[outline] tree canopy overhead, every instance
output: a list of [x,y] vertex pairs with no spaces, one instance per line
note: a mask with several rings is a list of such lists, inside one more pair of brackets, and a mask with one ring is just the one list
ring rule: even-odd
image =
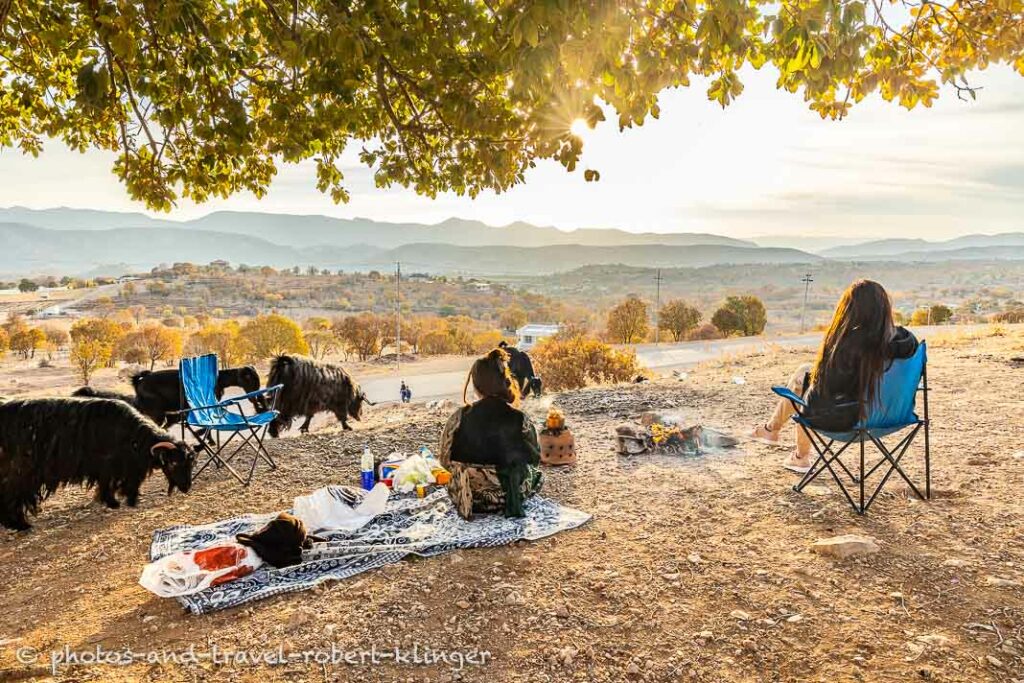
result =
[[[244,190],[264,195],[280,161],[316,160],[318,187],[339,202],[348,200],[339,159],[348,144],[359,144],[361,161],[372,167],[379,187],[397,183],[431,197],[444,190],[473,196],[485,189],[502,191],[520,182],[538,159],[555,159],[571,172],[581,160],[582,140],[570,130],[579,119],[592,126],[604,119],[603,102],[622,130],[659,115],[658,93],[706,76],[709,98],[725,106],[742,93],[741,68],[771,66],[779,88],[801,95],[820,116],[839,119],[872,92],[908,108],[930,105],[943,83],[962,97],[975,96],[967,72],[1005,62],[1024,75],[1024,0],[958,0],[950,4],[921,0],[407,0],[0,0],[0,144],[38,155],[45,138],[58,138],[73,149],[101,148],[117,153],[114,169],[132,197],[166,210],[181,196],[198,202]],[[586,180],[598,179],[597,171],[585,170]]]

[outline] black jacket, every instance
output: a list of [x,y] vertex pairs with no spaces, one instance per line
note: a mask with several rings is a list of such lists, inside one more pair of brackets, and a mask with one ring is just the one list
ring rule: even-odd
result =
[[[841,353],[841,360],[824,377],[825,385],[821,387],[813,386],[806,392],[805,399],[808,405],[802,413],[814,427],[827,431],[845,431],[851,429],[859,420],[859,400],[867,388],[859,386],[860,353]],[[890,360],[910,358],[918,348],[918,339],[905,327],[896,327],[896,333],[888,346],[888,356]],[[859,349],[856,329],[845,341],[853,349]]]
[[454,436],[451,455],[451,460],[472,464],[502,466],[539,464],[539,448],[535,429],[532,423],[524,413],[500,398],[488,397],[464,408],[459,427]]

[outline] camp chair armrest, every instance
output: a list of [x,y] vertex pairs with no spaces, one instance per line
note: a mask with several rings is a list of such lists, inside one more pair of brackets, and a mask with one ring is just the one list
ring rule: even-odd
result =
[[788,400],[801,407],[806,409],[807,405],[803,398],[787,387],[777,386],[773,386],[772,391],[781,397]]
[[271,387],[267,387],[259,390],[241,395],[229,397],[219,405],[223,405],[248,399],[268,394],[276,393],[283,388],[283,384],[279,384]]

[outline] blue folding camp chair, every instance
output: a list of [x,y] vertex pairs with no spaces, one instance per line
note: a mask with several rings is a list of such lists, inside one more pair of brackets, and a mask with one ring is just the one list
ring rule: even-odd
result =
[[[847,432],[831,432],[818,429],[800,413],[807,405],[803,399],[786,387],[773,387],[774,393],[791,401],[796,411],[793,419],[809,438],[818,456],[811,468],[793,489],[799,492],[825,470],[829,471],[848,501],[859,514],[865,513],[895,471],[921,500],[930,499],[930,452],[926,344],[921,342],[915,354],[911,358],[894,360],[882,377],[878,393],[866,417]],[[917,435],[922,429],[924,434],[924,464],[925,490],[923,495],[901,466],[901,461]],[[854,443],[859,444],[859,467],[856,475],[840,458]],[[874,445],[883,457],[866,470],[865,445],[868,441]],[[866,481],[887,463],[888,467],[869,496],[865,500]],[[906,432],[893,448],[887,447],[881,439],[899,432]],[[841,471],[859,490],[855,501],[837,470]],[[923,394],[923,418],[919,418],[914,409],[917,391]],[[842,444],[837,450],[832,447],[837,443]]]
[[[184,417],[181,421],[183,439],[186,428],[197,440],[201,449],[208,457],[194,473],[194,479],[211,464],[225,468],[245,487],[251,482],[257,462],[262,458],[272,469],[276,469],[276,464],[265,448],[263,442],[270,424],[278,414],[274,407],[282,384],[218,401],[215,391],[218,375],[217,358],[214,353],[202,356],[182,359],[179,366],[183,404],[189,407],[179,412]],[[243,478],[230,462],[241,450],[248,449],[254,452],[247,476]],[[250,415],[246,413],[245,402],[260,397],[268,409]],[[235,441],[235,449],[225,458],[222,452]],[[223,433],[229,434],[222,442]]]

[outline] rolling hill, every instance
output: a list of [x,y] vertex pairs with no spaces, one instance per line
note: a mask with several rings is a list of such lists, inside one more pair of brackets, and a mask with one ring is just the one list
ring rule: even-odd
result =
[[[973,234],[942,241],[930,241],[922,239],[889,239],[865,242],[860,244],[833,247],[819,252],[822,256],[833,259],[850,260],[875,260],[884,259],[907,260],[920,260],[932,255],[949,260],[988,258],[1022,258],[1021,251],[1024,246],[1024,233],[1015,232],[999,234]],[[1000,253],[999,249],[1006,249],[1005,255]]]
[[446,244],[407,244],[390,250],[363,244],[343,246],[322,245],[303,247],[276,244],[259,237],[182,227],[60,230],[53,230],[15,223],[0,223],[0,274],[72,274],[95,270],[105,264],[119,264],[118,273],[129,267],[140,271],[177,261],[203,263],[222,258],[232,263],[284,267],[312,265],[321,268],[352,270],[390,270],[396,261],[402,261],[410,271],[475,275],[538,275],[573,269],[587,264],[618,264],[661,267],[700,266],[719,264],[787,263],[815,263],[821,258],[797,250],[709,244],[687,245],[646,245],[602,246],[561,245],[539,247],[465,246]]
[[380,222],[364,218],[341,219],[320,215],[305,215],[219,211],[193,220],[180,222],[152,218],[140,213],[125,213],[62,208],[36,210],[19,207],[0,209],[0,222],[18,223],[54,230],[104,230],[113,228],[188,229],[243,235],[300,248],[305,247],[366,245],[383,248],[393,248],[409,244],[436,243],[460,246],[505,246],[536,247],[557,245],[616,246],[643,244],[664,244],[677,246],[712,245],[739,247],[758,247],[752,242],[716,235],[695,233],[635,233],[614,229],[581,229],[566,231],[519,222],[500,227],[493,227],[479,221],[451,218],[436,225]]

